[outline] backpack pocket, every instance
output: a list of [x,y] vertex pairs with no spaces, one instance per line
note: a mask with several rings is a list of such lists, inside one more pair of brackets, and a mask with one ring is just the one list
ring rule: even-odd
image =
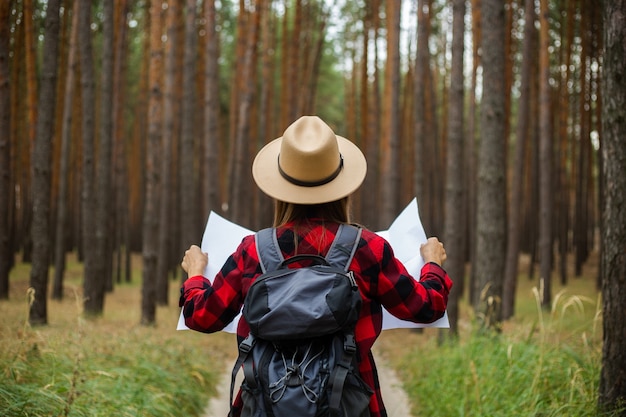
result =
[[348,417],[370,417],[369,406],[371,398],[374,392],[357,374],[350,372],[346,379],[340,404],[343,412],[343,416]]
[[260,396],[258,392],[258,389],[254,390],[249,387],[244,383],[241,386],[241,391],[242,407],[240,417],[265,417],[266,415],[265,411],[264,404],[258,402],[257,400]]

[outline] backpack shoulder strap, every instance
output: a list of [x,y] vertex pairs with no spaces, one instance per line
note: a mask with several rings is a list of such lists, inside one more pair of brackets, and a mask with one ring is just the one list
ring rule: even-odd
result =
[[275,228],[267,228],[259,231],[255,234],[255,241],[257,252],[262,270],[263,274],[269,271],[277,270],[278,266],[285,260],[278,244]]
[[[362,229],[348,224],[340,224],[334,240],[326,256],[326,260],[332,265],[340,267],[347,270],[358,247]],[[259,259],[263,273],[277,269],[284,259],[277,240],[276,228],[267,228],[259,231],[255,234],[255,243]]]
[[348,224],[340,224],[340,225],[335,238],[326,256],[326,259],[331,265],[340,267],[347,271],[358,247],[362,231],[362,229]]

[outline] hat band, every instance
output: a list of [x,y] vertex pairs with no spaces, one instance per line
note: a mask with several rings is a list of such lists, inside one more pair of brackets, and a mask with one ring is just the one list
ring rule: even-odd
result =
[[280,165],[280,155],[278,155],[278,169],[282,177],[291,183],[298,186],[311,187],[320,186],[329,183],[337,177],[341,171],[343,167],[343,158],[340,153],[340,162],[338,168],[328,177],[318,181],[306,181],[297,179],[284,172]]

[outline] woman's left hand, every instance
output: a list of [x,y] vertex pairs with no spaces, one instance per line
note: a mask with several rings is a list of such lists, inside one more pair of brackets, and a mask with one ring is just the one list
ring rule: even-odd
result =
[[190,277],[199,275],[203,275],[205,269],[208,263],[208,255],[202,252],[200,248],[196,245],[192,245],[189,249],[185,251],[185,254],[181,263],[181,266],[188,275]]

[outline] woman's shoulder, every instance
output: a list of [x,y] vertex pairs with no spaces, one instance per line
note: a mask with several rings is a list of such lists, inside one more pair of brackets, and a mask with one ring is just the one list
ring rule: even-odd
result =
[[361,238],[365,239],[368,241],[375,241],[386,242],[385,238],[379,234],[371,230],[364,226],[358,224],[354,224],[352,225],[361,229]]
[[256,252],[255,234],[251,234],[243,237],[234,254],[234,256],[245,256],[244,254],[248,255]]
[[376,253],[382,253],[386,248],[390,248],[388,241],[381,235],[365,227],[361,227],[361,246],[368,246],[370,250]]

